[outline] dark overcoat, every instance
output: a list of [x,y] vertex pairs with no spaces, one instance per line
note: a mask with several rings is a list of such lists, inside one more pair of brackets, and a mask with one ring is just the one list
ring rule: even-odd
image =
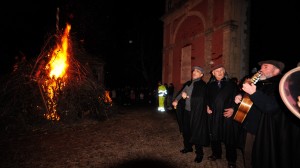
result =
[[[205,98],[206,88],[206,84],[203,80],[199,80],[194,82],[193,90],[190,98],[191,100],[191,114],[190,121],[191,137],[190,142],[194,144],[200,144],[198,145],[208,146],[209,144],[209,138],[207,120],[206,105]],[[184,113],[185,101],[184,99],[180,99],[178,103],[177,110],[176,110],[179,127],[181,131],[184,123],[183,114]],[[186,85],[190,86],[192,82],[193,81],[189,81],[184,84],[182,90]]]
[[294,168],[299,167],[300,163],[300,120],[294,116],[292,114],[286,107],[282,101],[279,94],[279,83],[282,75],[279,75],[262,81],[256,84],[258,85],[257,90],[254,94],[250,95],[253,105],[249,113],[255,112],[260,115],[260,118],[256,134],[256,136],[253,148],[252,157],[253,167],[260,168],[266,167],[279,168],[287,167]]
[[213,81],[208,83],[206,96],[208,105],[213,113],[208,115],[208,119],[209,131],[211,140],[216,141],[221,141],[227,144],[238,146],[240,136],[240,132],[241,126],[237,122],[233,120],[234,114],[229,118],[224,117],[224,109],[229,108],[236,109],[236,104],[234,103],[234,99],[237,93],[237,87],[236,83],[235,83],[230,80],[226,80],[225,78],[221,80],[221,89],[218,85],[218,81]]

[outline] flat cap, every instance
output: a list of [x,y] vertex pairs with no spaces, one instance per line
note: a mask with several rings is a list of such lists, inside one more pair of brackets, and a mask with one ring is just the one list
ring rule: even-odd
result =
[[204,73],[204,69],[202,67],[198,66],[193,66],[192,69],[192,71],[196,69],[202,72],[203,73]]
[[216,65],[212,65],[211,70],[212,71],[219,68],[223,67],[224,68],[223,64],[214,64]]
[[271,64],[278,68],[281,72],[282,72],[285,66],[285,64],[283,62],[275,60],[263,60],[265,61],[261,61],[257,64],[261,66],[263,64]]

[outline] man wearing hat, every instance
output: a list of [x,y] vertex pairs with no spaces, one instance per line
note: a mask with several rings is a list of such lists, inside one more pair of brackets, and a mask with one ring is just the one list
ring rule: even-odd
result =
[[[295,119],[284,105],[280,97],[279,90],[279,83],[282,76],[281,72],[282,72],[285,66],[281,61],[275,60],[265,60],[258,63],[261,67],[260,70],[261,76],[259,80],[256,84],[250,83],[244,83],[242,89],[245,92],[249,94],[249,97],[253,103],[245,119],[242,124],[244,129],[246,130],[245,149],[245,167],[270,167],[274,168],[283,167],[299,167],[299,134],[299,121]],[[235,99],[236,103],[239,103],[241,99],[241,95],[239,95]]]
[[234,108],[236,106],[234,102],[234,97],[236,96],[238,88],[236,83],[231,80],[226,72],[225,67],[221,64],[217,64],[212,67],[211,72],[211,77],[207,85],[207,92],[206,96],[207,102],[207,107],[209,131],[210,139],[212,154],[208,158],[211,162],[222,158],[222,147],[221,143],[224,143],[226,151],[226,159],[228,163],[228,168],[234,168],[236,167],[238,139],[239,131],[239,124],[233,120]]
[[176,110],[179,127],[183,137],[183,142],[184,148],[180,151],[183,155],[189,152],[193,152],[193,146],[195,146],[195,150],[196,156],[194,160],[197,164],[198,163],[202,162],[203,156],[204,155],[203,150],[203,146],[208,146],[209,144],[208,132],[207,123],[207,115],[204,110],[206,106],[204,102],[205,97],[206,83],[202,79],[204,72],[202,68],[198,66],[194,66],[192,69],[192,79],[186,82],[178,93],[174,100],[172,104]]

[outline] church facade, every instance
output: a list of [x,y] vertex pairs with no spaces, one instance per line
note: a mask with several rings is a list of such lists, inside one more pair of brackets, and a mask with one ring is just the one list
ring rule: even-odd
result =
[[204,80],[208,81],[210,74],[210,68],[217,64],[223,64],[225,67],[230,77],[236,77],[240,79],[248,73],[249,69],[249,9],[249,0],[166,0],[166,7],[164,16],[162,18],[164,24],[162,76],[163,83],[173,83],[176,89],[180,89],[183,83],[191,79],[191,68],[196,65],[203,67],[205,71]]

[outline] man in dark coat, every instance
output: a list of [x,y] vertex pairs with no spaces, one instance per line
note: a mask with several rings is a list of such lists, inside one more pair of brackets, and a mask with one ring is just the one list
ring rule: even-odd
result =
[[222,154],[222,148],[221,143],[223,142],[225,146],[226,150],[226,158],[228,162],[228,167],[236,167],[237,151],[236,151],[240,129],[239,128],[239,124],[233,120],[234,109],[235,105],[234,99],[237,93],[237,84],[230,80],[227,74],[223,65],[217,65],[212,68],[212,76],[207,85],[207,96],[206,94],[207,102],[207,111],[209,120],[208,120],[210,136],[211,147],[212,151],[212,155],[208,157],[209,160],[214,161],[221,158]]
[[[300,149],[300,121],[294,116],[288,110],[281,100],[279,92],[279,83],[282,76],[281,73],[284,67],[282,62],[275,60],[266,60],[258,63],[261,67],[260,71],[261,75],[260,79],[256,85],[249,83],[244,83],[242,88],[249,96],[253,104],[243,123],[243,128],[247,131],[245,152],[247,160],[247,155],[252,156],[250,162],[246,160],[246,167],[263,168],[269,167],[276,168],[280,168],[287,167],[292,168],[299,167]],[[236,97],[236,103],[238,99],[242,97]],[[252,151],[252,153],[248,153]]]
[[194,161],[198,163],[202,162],[203,156],[204,155],[203,150],[203,146],[208,146],[209,144],[208,132],[207,123],[207,114],[205,111],[206,107],[205,102],[206,83],[202,79],[203,73],[203,69],[197,65],[192,68],[192,80],[186,82],[172,103],[172,104],[176,109],[179,126],[183,136],[184,142],[184,148],[180,152],[184,154],[193,151],[193,145],[195,145],[195,150],[196,156]]

